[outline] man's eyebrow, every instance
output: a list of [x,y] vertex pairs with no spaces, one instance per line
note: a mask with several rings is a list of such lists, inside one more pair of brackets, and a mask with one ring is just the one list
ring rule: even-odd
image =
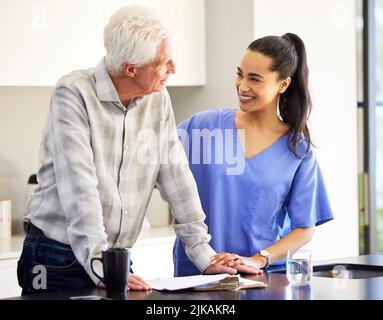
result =
[[[263,79],[263,78],[260,74],[254,73],[248,73],[248,76],[253,77],[257,77]],[[238,66],[237,68],[238,72],[243,73],[243,72]]]

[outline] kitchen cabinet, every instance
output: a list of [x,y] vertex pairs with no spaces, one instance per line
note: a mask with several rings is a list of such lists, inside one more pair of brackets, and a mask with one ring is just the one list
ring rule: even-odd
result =
[[132,268],[134,273],[147,280],[157,278],[162,278],[173,277],[174,271],[172,253],[175,236],[171,226],[165,227],[153,228],[148,230],[149,234],[143,232],[131,250]]
[[[139,2],[132,0],[17,0],[12,1],[0,0],[0,41],[2,49],[0,53],[0,86],[52,86],[63,75],[76,69],[94,67],[105,53],[103,45],[103,29],[112,14],[120,7]],[[160,11],[168,17],[173,27],[175,40],[174,56],[178,73],[172,77],[168,85],[205,85],[205,4],[204,0],[141,0],[140,4],[148,5]]]
[[4,239],[0,238],[0,299],[2,298],[18,296],[21,294],[21,289],[18,284],[17,275],[17,263],[21,254],[22,244],[23,244],[24,236],[20,235],[21,236],[14,236],[9,239]]
[[102,0],[37,0],[16,0],[12,1],[0,0],[0,41],[2,49],[0,53],[0,85],[7,86],[52,86],[63,75],[75,69],[92,67],[97,64],[103,53],[102,33],[103,29],[103,11]]
[[[175,238],[175,234],[172,226],[153,227],[148,229],[143,229],[134,246],[130,249],[132,262],[133,262],[132,268],[136,274],[146,279],[151,279],[161,277],[173,277],[173,271],[172,249]],[[8,239],[0,239],[0,299],[5,298],[20,296],[22,289],[19,287],[17,277],[17,262],[21,254],[24,239],[24,235],[18,235]]]
[[17,269],[17,264],[18,258],[13,258],[11,259],[1,259],[0,262],[0,299],[2,298],[18,296],[21,294],[21,289],[18,284],[16,271]]

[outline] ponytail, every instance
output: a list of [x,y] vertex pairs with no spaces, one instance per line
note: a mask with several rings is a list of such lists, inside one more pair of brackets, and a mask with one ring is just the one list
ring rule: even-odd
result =
[[286,120],[291,132],[289,139],[289,147],[297,156],[297,146],[302,135],[305,137],[307,144],[306,153],[308,152],[311,144],[311,139],[309,130],[307,125],[307,121],[312,109],[312,103],[308,87],[308,80],[309,72],[307,64],[306,51],[303,41],[296,35],[291,33],[286,33],[282,38],[286,39],[294,49],[297,55],[297,63],[295,72],[291,75],[291,82],[282,99],[283,103],[280,111],[282,118]]

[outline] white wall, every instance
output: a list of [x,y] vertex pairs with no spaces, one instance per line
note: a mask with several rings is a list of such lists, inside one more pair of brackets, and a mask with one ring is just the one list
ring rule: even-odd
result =
[[232,107],[237,106],[236,92],[234,83],[235,79],[236,67],[245,49],[253,37],[253,0],[206,0],[206,68],[207,84],[202,87],[186,87],[168,88],[171,95],[176,118],[178,122],[182,121],[197,112],[213,108]]
[[[38,151],[41,139],[43,126],[47,113],[52,87],[0,87],[0,198],[12,199],[12,210],[13,220],[20,220],[26,210],[27,184],[29,174],[36,173],[38,166]],[[18,228],[15,231],[20,231],[21,224],[17,223]]]
[[297,33],[305,41],[308,57],[308,63],[310,71],[310,84],[314,107],[311,118],[311,128],[314,141],[318,147],[317,154],[324,176],[335,217],[333,221],[317,228],[314,238],[308,246],[314,250],[314,259],[321,259],[358,255],[357,158],[357,125],[356,70],[355,2],[348,0],[324,0],[318,1],[296,0],[282,1],[254,0],[254,30],[256,38],[271,34],[282,35],[287,32]]

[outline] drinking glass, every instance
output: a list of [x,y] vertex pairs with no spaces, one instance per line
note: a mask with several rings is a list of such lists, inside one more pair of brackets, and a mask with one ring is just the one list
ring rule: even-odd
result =
[[312,274],[312,255],[310,250],[304,249],[300,249],[295,251],[291,250],[288,250],[286,264],[286,273],[288,281],[293,284],[303,284],[309,282],[311,278]]

